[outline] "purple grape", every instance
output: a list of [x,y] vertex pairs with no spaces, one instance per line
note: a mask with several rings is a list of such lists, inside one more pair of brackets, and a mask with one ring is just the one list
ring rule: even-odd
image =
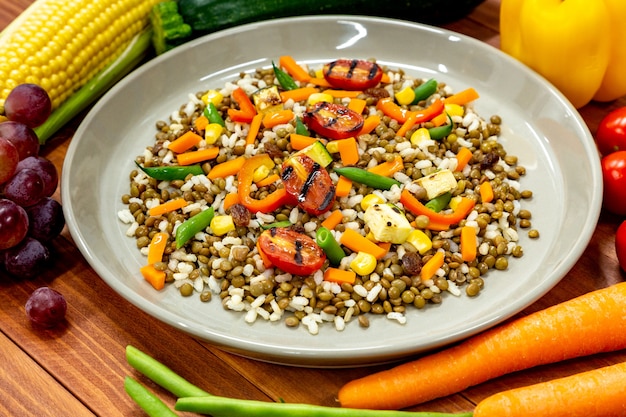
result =
[[17,148],[20,160],[30,156],[37,156],[40,148],[40,146],[37,135],[33,129],[22,123],[11,121],[8,121],[0,123],[0,137],[6,139],[10,142]]
[[41,156],[30,156],[18,162],[16,173],[23,169],[29,168],[38,172],[44,183],[43,197],[48,197],[53,195],[58,185],[58,173],[54,164],[46,158]]
[[38,172],[33,169],[26,168],[18,171],[10,180],[5,183],[3,191],[4,197],[13,201],[21,206],[26,207],[33,205],[40,201],[44,196],[44,183]]
[[19,152],[16,146],[7,139],[0,137],[0,184],[4,183],[10,179],[15,173],[20,159],[19,156]]
[[63,295],[57,291],[48,287],[40,287],[33,292],[25,304],[25,309],[28,317],[35,326],[46,328],[51,328],[61,323],[65,317],[67,309],[67,304]]
[[27,279],[32,278],[41,273],[46,266],[50,258],[50,253],[47,247],[37,240],[27,236],[24,240],[17,245],[5,250],[4,263],[5,270],[10,274],[16,277]]
[[23,208],[13,201],[6,199],[0,199],[0,250],[8,249],[15,246],[19,243],[26,237],[29,227],[29,221],[27,213],[24,208]]
[[35,84],[26,84],[17,85],[9,94],[6,99],[4,104],[5,116],[11,121],[21,122],[32,128],[39,126],[45,122],[51,113],[51,101],[49,96],[43,88]]
[[64,216],[61,204],[50,197],[46,197],[38,203],[26,209],[29,219],[29,228],[28,235],[42,242],[47,242],[58,236],[61,232],[65,224]]

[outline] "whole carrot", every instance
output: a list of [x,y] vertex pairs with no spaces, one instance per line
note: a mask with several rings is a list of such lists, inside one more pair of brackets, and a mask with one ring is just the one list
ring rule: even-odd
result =
[[486,417],[539,416],[562,417],[610,417],[626,415],[626,362],[541,383],[497,393],[481,401],[474,410],[473,417]]
[[626,283],[620,283],[581,296],[496,327],[472,337],[457,345],[390,369],[349,382],[339,390],[338,399],[343,407],[378,409],[399,409],[462,391],[469,387],[508,373],[571,358],[626,348]]

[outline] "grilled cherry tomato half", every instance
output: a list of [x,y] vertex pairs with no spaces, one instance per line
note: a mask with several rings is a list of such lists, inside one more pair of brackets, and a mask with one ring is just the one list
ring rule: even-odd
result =
[[317,216],[329,210],[332,206],[335,199],[335,188],[331,178],[327,171],[318,163],[308,156],[303,154],[296,154],[289,158],[283,163],[282,168],[281,178],[287,192],[296,199],[298,206],[311,215]]
[[618,228],[616,234],[615,242],[616,252],[619,263],[622,270],[626,271],[626,221],[623,221]]
[[626,107],[622,107],[608,113],[602,120],[599,125],[596,134],[596,143],[601,154],[605,156],[612,152],[620,150],[626,150]]
[[324,65],[323,70],[324,78],[335,88],[349,90],[362,90],[376,86],[381,81],[383,74],[381,67],[375,63],[370,61],[353,59],[339,59]]
[[309,129],[328,139],[345,139],[356,135],[363,125],[364,120],[362,115],[342,105],[322,101],[316,103],[308,109],[303,115],[302,119]]
[[601,159],[601,165],[603,177],[604,192],[603,197],[603,204],[604,208],[613,213],[622,216],[626,216],[626,151],[617,151],[608,154]]
[[324,263],[326,256],[324,252],[310,236],[296,231],[290,228],[272,228],[263,232],[258,239],[258,244],[259,248],[270,262],[276,267],[286,272],[294,275],[303,276],[310,275],[321,268]]

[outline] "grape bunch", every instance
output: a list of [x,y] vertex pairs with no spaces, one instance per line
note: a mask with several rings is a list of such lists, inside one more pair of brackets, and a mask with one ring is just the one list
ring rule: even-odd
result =
[[6,98],[3,109],[0,105],[0,116],[4,115],[6,121],[0,121],[0,264],[9,274],[23,278],[31,278],[38,274],[50,259],[49,242],[60,234],[65,224],[61,204],[52,198],[58,183],[58,173],[53,163],[39,154],[40,144],[34,128],[42,124],[49,116],[51,112],[50,98],[44,89],[34,84],[22,84],[15,87]]

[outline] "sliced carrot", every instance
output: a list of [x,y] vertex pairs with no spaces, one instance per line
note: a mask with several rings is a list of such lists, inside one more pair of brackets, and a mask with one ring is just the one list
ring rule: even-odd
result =
[[323,91],[323,92],[328,94],[335,98],[355,98],[359,95],[362,94],[362,91],[345,90],[327,89]]
[[391,81],[390,77],[389,77],[388,73],[383,72],[383,75],[381,79],[381,83],[385,84],[389,84]]
[[[507,322],[479,334],[451,347],[381,372],[377,372],[350,382],[340,389],[338,397],[342,407],[370,409],[401,409],[460,392],[470,387],[510,373],[538,366],[589,355],[626,349],[626,283],[622,282],[583,295]],[[549,411],[525,412],[516,401],[514,407],[507,403],[506,408],[517,415],[551,416],[555,415],[578,416],[591,414],[574,414],[569,406],[559,398],[558,404],[564,414],[554,414]],[[569,380],[567,385],[577,397],[577,390],[590,385],[573,383]],[[619,411],[608,415],[623,415],[623,387],[617,391],[620,399]],[[497,411],[492,414],[485,405],[485,411],[474,415],[485,416],[507,416]],[[568,392],[564,385],[562,390],[547,390],[553,394]],[[532,395],[532,403],[542,404],[542,399]],[[623,385],[625,368],[620,368],[619,377]],[[593,388],[589,395],[598,396],[602,390]],[[602,410],[605,403],[592,400],[593,405],[602,404]],[[588,396],[580,401],[589,402]]]
[[368,253],[379,259],[385,256],[387,249],[378,245],[360,234],[360,233],[352,229],[346,229],[340,239],[340,243],[355,252],[359,252],[359,251]]
[[293,89],[294,90],[281,91],[280,94],[283,103],[291,99],[295,102],[306,101],[312,93],[313,94],[319,92],[319,89],[314,87],[301,87],[303,88]]
[[340,176],[335,188],[335,193],[337,197],[343,197],[348,196],[351,190],[352,186],[352,181],[343,176]]
[[246,138],[246,143],[247,145],[255,143],[264,117],[262,114],[258,113],[253,116],[250,125]]
[[368,169],[368,171],[376,174],[381,175],[388,177],[392,177],[395,173],[400,171],[404,169],[404,161],[400,155],[395,155],[394,159],[374,166]]
[[324,88],[330,88],[331,86],[329,82],[324,78],[316,77],[312,77],[308,82],[317,86]]
[[381,123],[381,119],[379,115],[371,115],[366,118],[365,119],[362,127],[358,134],[356,136],[367,134],[371,132]]
[[194,126],[197,131],[203,131],[209,123],[209,122],[208,118],[203,115],[200,115],[202,116],[196,118],[194,122]]
[[460,236],[461,256],[463,261],[467,262],[471,262],[476,259],[477,253],[477,236],[476,229],[472,226],[463,226],[461,229]]
[[473,412],[473,417],[481,417],[496,416],[500,417],[527,416],[572,417],[605,416],[616,416],[623,415],[626,408],[626,401],[623,394],[626,390],[626,361],[588,371],[509,390],[496,393],[480,401]]
[[349,138],[336,141],[338,146],[340,157],[343,165],[346,166],[354,165],[358,163],[360,158],[359,156],[358,147],[357,143],[354,137]]
[[163,257],[164,252],[167,245],[167,241],[169,236],[167,233],[161,232],[157,232],[152,238],[150,243],[148,247],[147,264],[153,264],[157,262],[161,262]]
[[279,64],[288,74],[292,76],[295,80],[303,82],[308,82],[312,78],[307,71],[296,62],[294,58],[288,55],[284,55],[279,57]]
[[339,283],[346,283],[353,284],[356,280],[356,272],[349,270],[342,270],[337,268],[329,267],[324,272],[324,280],[327,281]]
[[274,173],[269,175],[263,179],[255,183],[257,187],[261,187],[268,186],[280,180],[280,176],[279,175]]
[[179,164],[184,166],[206,161],[212,159],[214,159],[218,156],[220,149],[219,147],[212,147],[196,151],[182,153],[177,155],[177,160]]
[[462,171],[467,164],[468,164],[471,159],[473,155],[470,149],[465,147],[461,147],[458,152],[456,157],[457,159],[457,164],[456,171]]
[[262,123],[264,127],[270,129],[278,125],[288,123],[294,118],[294,114],[292,110],[288,109],[283,109],[274,112],[270,112],[266,114],[263,118]]
[[400,137],[404,137],[416,124],[418,119],[418,114],[415,112],[409,112],[404,122],[400,127],[396,133],[396,136]]
[[479,193],[481,197],[481,199],[483,203],[487,203],[493,201],[494,197],[495,197],[493,188],[490,181],[485,181],[479,185]]
[[421,281],[426,281],[433,278],[438,270],[443,266],[445,260],[443,251],[437,251],[422,267],[420,274]]
[[294,150],[301,150],[314,143],[320,140],[314,137],[307,136],[294,133],[291,133],[289,137],[290,143]]
[[163,203],[153,207],[148,210],[148,214],[151,216],[157,216],[165,214],[169,212],[177,210],[182,208],[188,205],[188,201],[182,198],[177,198],[175,199],[169,200]]
[[471,87],[445,98],[443,103],[449,104],[453,104],[464,105],[469,103],[479,98],[479,94],[477,92],[474,88]]
[[348,104],[348,108],[360,114],[362,113],[365,108],[367,103],[366,100],[356,98],[352,98]]
[[448,114],[444,112],[435,117],[430,121],[435,127],[444,125],[445,124],[448,122]]
[[202,139],[202,137],[193,131],[189,130],[179,137],[173,141],[168,145],[168,149],[172,151],[177,153],[181,153],[186,151],[197,145]]
[[229,193],[224,197],[223,204],[224,210],[226,210],[234,205],[239,203],[239,198],[238,193],[234,192],[235,193]]
[[207,176],[209,179],[224,178],[229,176],[236,175],[241,169],[247,158],[243,156],[238,156],[240,157],[223,162],[212,167]]
[[164,288],[165,284],[165,279],[166,275],[164,271],[160,271],[155,268],[153,264],[149,264],[140,268],[140,271],[145,280],[149,282],[156,290],[160,290]]
[[320,225],[330,230],[333,230],[343,219],[343,214],[341,210],[339,209],[335,209]]

